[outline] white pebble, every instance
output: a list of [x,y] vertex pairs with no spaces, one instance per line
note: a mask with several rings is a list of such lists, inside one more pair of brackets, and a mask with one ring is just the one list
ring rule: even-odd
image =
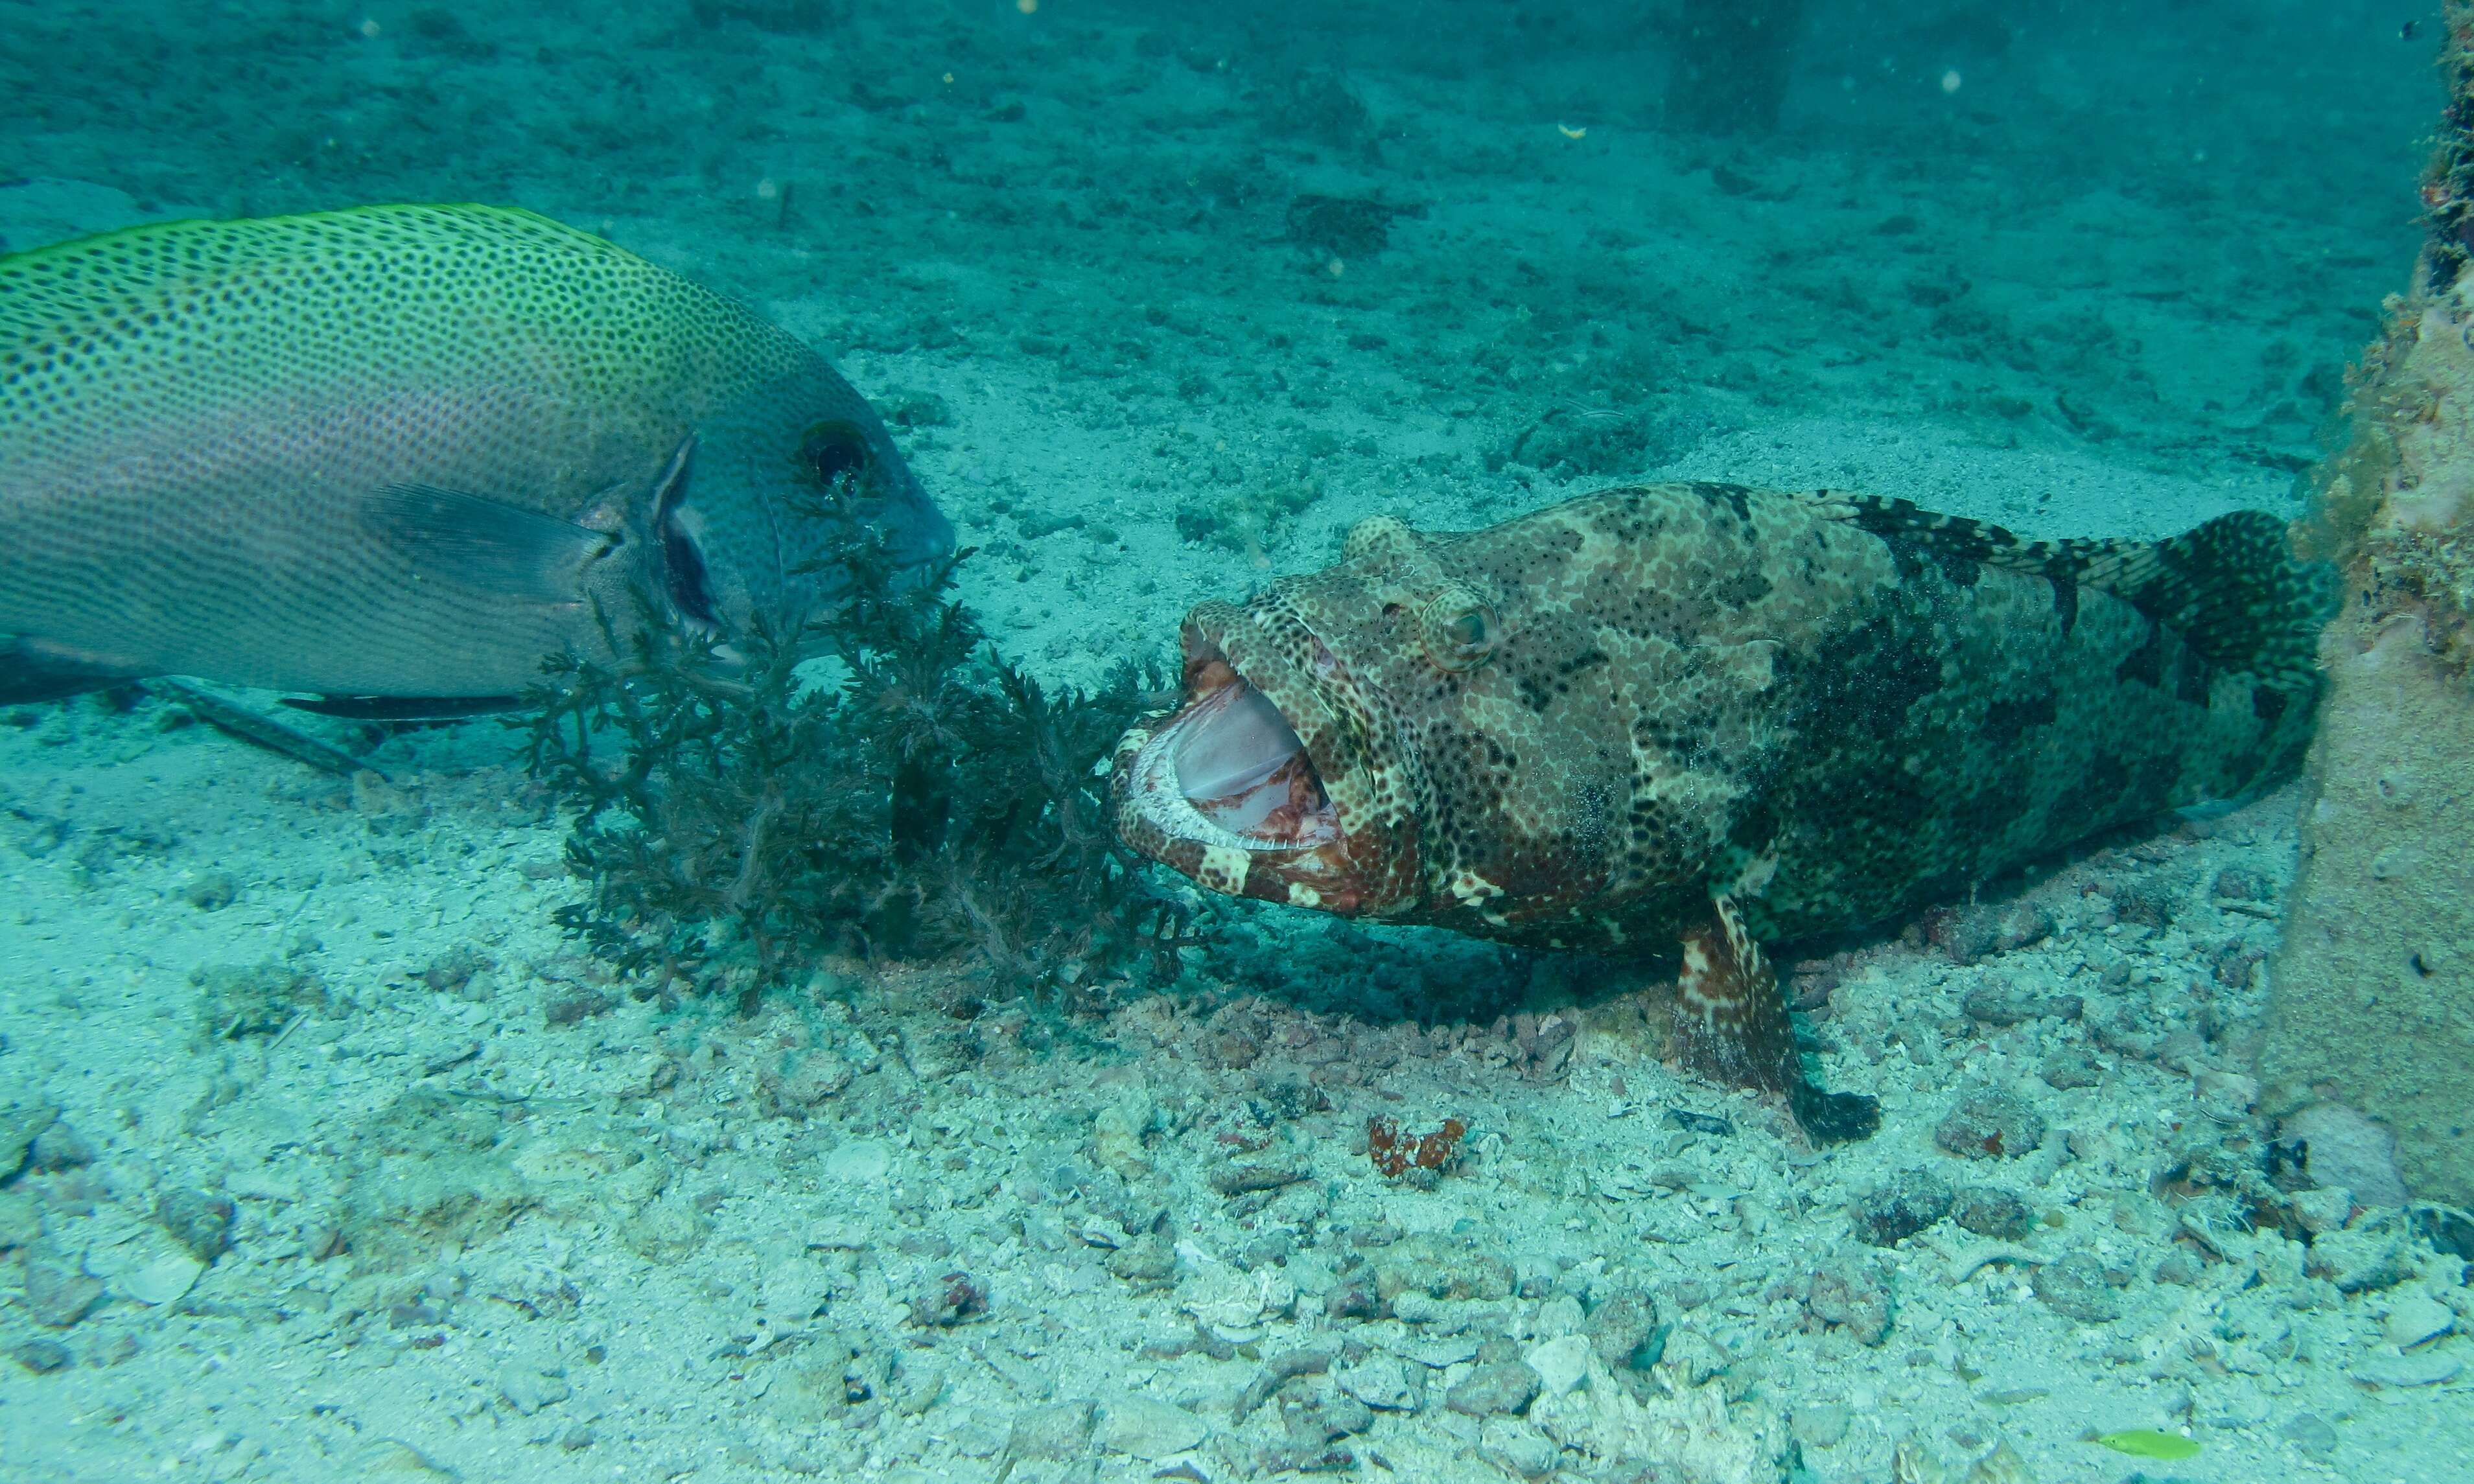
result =
[[1579,1332],[1583,1328],[1584,1315],[1578,1301],[1568,1295],[1558,1295],[1541,1304],[1534,1327],[1540,1339],[1551,1339]]
[[571,1395],[571,1388],[563,1378],[546,1375],[534,1368],[511,1364],[500,1371],[497,1379],[500,1394],[521,1415],[530,1416],[546,1406],[565,1400]]
[[883,1142],[871,1139],[860,1139],[837,1146],[824,1160],[824,1170],[828,1177],[839,1182],[853,1184],[871,1184],[884,1179],[890,1165],[890,1152]]
[[1163,1401],[1137,1396],[1128,1396],[1107,1403],[1103,1409],[1102,1443],[1106,1449],[1148,1461],[1162,1460],[1197,1448],[1208,1433],[1207,1423],[1187,1410]]
[[1402,1410],[1413,1406],[1414,1396],[1401,1362],[1392,1355],[1375,1354],[1358,1365],[1342,1372],[1336,1379],[1340,1388],[1369,1407],[1379,1410]]
[[1402,1351],[1405,1357],[1432,1369],[1441,1370],[1474,1359],[1478,1347],[1475,1340],[1465,1336],[1456,1336],[1416,1346]]
[[1540,1375],[1546,1395],[1559,1397],[1573,1391],[1586,1375],[1590,1352],[1589,1341],[1583,1335],[1567,1333],[1533,1348],[1524,1357],[1528,1365]]
[[1526,1479],[1541,1478],[1555,1471],[1561,1454],[1555,1442],[1532,1424],[1501,1418],[1487,1423],[1480,1440],[1480,1451],[1488,1460],[1515,1475]]
[[2456,1316],[2449,1307],[2424,1293],[2416,1292],[2401,1300],[2390,1308],[2384,1325],[2384,1337],[2402,1351],[2447,1333],[2454,1324]]
[[2350,1375],[2359,1382],[2385,1387],[2401,1388],[2441,1384],[2453,1379],[2462,1368],[2461,1363],[2454,1355],[2440,1354],[2431,1350],[2410,1354],[2376,1352],[2355,1363],[2350,1369]]

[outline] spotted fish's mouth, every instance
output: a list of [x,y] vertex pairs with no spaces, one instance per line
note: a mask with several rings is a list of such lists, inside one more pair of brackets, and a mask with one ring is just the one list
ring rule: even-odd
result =
[[1214,652],[1189,663],[1188,701],[1138,745],[1128,768],[1126,799],[1150,824],[1168,837],[1212,847],[1257,852],[1309,851],[1341,840],[1340,819],[1303,741],[1274,703]]

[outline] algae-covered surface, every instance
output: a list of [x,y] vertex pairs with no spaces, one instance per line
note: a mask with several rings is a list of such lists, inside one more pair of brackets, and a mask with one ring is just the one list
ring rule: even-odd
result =
[[[8,1478],[1214,1480],[1318,1472],[1417,1480],[2440,1479],[2474,1476],[2474,1221],[2410,1199],[2381,1131],[2330,1103],[2299,1132],[2262,1120],[2258,1062],[2300,799],[2293,790],[2109,840],[1878,934],[1784,956],[1828,1083],[1881,1099],[1878,1136],[1815,1152],[1773,1104],[1680,1077],[1662,1061],[1671,965],[1580,961],[1276,911],[1228,911],[1171,981],[1026,982],[982,955],[823,957],[751,998],[619,968],[555,918],[592,894],[567,868],[564,807],[496,721],[393,730],[298,718],[372,766],[347,781],[231,740],[172,697],[129,693],[0,711],[0,1466]],[[266,2],[211,9],[0,5],[0,248],[160,219],[452,199],[522,205],[597,232],[748,303],[823,349],[876,403],[969,547],[958,589],[1006,658],[1055,688],[1164,655],[1187,605],[1326,562],[1364,515],[1465,528],[1633,475],[1856,487],[2047,535],[2163,535],[2243,505],[2282,513],[2413,255],[2435,20],[2361,5],[1856,7],[1806,15],[1775,132],[1708,138],[1664,104],[1682,33],[1650,8],[1453,5],[1197,12],[1125,4],[347,6]]]

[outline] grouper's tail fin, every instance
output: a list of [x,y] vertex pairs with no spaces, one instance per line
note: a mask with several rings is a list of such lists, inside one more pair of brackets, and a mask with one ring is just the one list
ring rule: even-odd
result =
[[2333,566],[2298,561],[2291,554],[2287,522],[2266,512],[2245,509],[2216,518],[2182,535],[2152,543],[2094,544],[2112,547],[2090,561],[2080,580],[2117,595],[2183,638],[2211,663],[2226,670],[2250,674],[2276,690],[2303,690],[2316,683],[2318,637],[2341,604],[2341,589]]
[[1907,539],[1949,555],[2111,593],[2172,631],[2220,669],[2252,675],[2273,690],[2304,692],[2316,684],[2319,634],[2341,606],[2341,587],[2334,567],[2292,557],[2286,522],[2265,511],[2236,511],[2164,541],[2091,540],[2028,541],[1994,524],[1923,510],[1906,500],[1823,490],[1808,498],[1878,536]]

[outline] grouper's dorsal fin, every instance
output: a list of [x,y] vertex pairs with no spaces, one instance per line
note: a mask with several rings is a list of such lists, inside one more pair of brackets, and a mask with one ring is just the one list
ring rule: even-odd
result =
[[2271,687],[2295,690],[2316,682],[2318,635],[2339,605],[2336,572],[2325,564],[2303,563],[2291,556],[2285,521],[2261,510],[2239,511],[2216,518],[2186,533],[2157,542],[2112,539],[2026,540],[1996,524],[1923,510],[1908,500],[1821,490],[1804,499],[1876,535],[1905,539],[1951,556],[2112,594],[2174,632],[2210,662],[2224,670],[2251,674]]

